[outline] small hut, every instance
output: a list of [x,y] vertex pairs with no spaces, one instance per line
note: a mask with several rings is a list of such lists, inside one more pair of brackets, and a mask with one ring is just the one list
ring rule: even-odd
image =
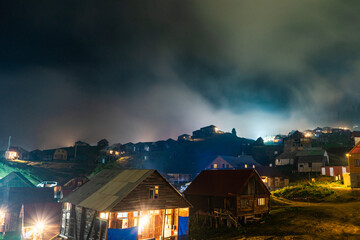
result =
[[206,170],[202,171],[194,180],[184,192],[185,197],[193,206],[195,216],[202,215],[208,216],[217,223],[221,220],[227,220],[227,225],[236,225],[241,222],[245,222],[251,219],[255,220],[260,219],[269,212],[269,205],[270,193],[266,186],[257,172],[253,169],[243,169],[239,170],[216,170],[218,171]]
[[[360,141],[354,148],[350,150],[350,152],[346,155],[348,159],[349,171],[349,178],[346,182],[349,182],[351,186],[352,189],[356,189],[360,188]],[[344,181],[345,182],[345,178]]]
[[114,169],[110,170],[103,170],[75,191],[63,199],[62,218],[60,233],[60,237],[66,239],[90,239],[94,240],[113,239],[157,239],[164,239],[169,238],[186,239],[188,234],[188,220],[190,203],[186,201],[176,189],[160,174],[156,170],[136,169],[127,170]]

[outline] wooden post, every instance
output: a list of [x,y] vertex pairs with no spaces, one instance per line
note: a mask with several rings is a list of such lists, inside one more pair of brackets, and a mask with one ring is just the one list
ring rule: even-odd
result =
[[102,240],[102,221],[103,220],[99,219],[99,240]]
[[164,211],[163,216],[163,228],[162,231],[163,229],[162,234],[162,239],[164,239],[165,225],[166,211],[166,209],[162,210]]
[[111,213],[112,212],[109,212],[106,224],[104,225],[106,225],[105,234],[105,240],[107,239],[108,232],[108,228],[111,226],[109,226],[110,222],[109,220]]
[[78,239],[77,232],[77,221],[76,210],[76,206],[74,205],[72,205],[72,209],[71,207],[73,213],[74,219],[74,232],[73,230],[74,235],[74,239],[76,240]]
[[[97,240],[98,238],[98,234],[99,236],[98,232],[100,227],[101,222],[99,218],[98,222],[99,224],[98,226],[95,220],[94,233],[94,240]],[[96,210],[95,214],[95,218],[97,217],[98,213]]]
[[90,238],[91,233],[96,220],[96,212],[95,210],[93,217],[89,230],[88,234],[87,235],[86,240],[89,240]]
[[84,230],[85,232],[86,218],[86,210],[83,206],[81,209],[80,229],[79,234],[79,239],[84,239],[85,235]]

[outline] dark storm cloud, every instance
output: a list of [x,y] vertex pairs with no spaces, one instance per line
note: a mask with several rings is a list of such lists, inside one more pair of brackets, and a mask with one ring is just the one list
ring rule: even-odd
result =
[[235,127],[244,136],[254,137],[297,128],[307,128],[323,124],[349,124],[357,122],[360,87],[357,83],[360,75],[359,46],[360,37],[358,12],[360,5],[357,1],[344,3],[339,1],[213,1],[198,1],[59,1],[23,2],[9,1],[0,3],[0,77],[1,109],[0,144],[4,147],[8,135],[12,135],[15,143],[31,148],[69,145],[80,139],[93,143],[105,136],[112,142],[145,141],[173,137],[213,122],[225,130]]

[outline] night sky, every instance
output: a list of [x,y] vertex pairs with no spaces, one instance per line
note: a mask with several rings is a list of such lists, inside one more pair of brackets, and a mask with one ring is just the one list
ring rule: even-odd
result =
[[235,127],[239,136],[254,138],[271,134],[285,133],[293,129],[303,130],[320,126],[352,126],[360,123],[360,1],[307,0],[295,1],[287,0],[279,1],[257,0],[237,1],[199,0],[161,1],[18,1],[0,1],[0,148],[6,148],[8,135],[12,135],[13,145],[21,145],[28,150],[72,145],[77,140],[95,143],[102,138],[107,138],[110,142],[149,141],[172,138],[210,124],[216,125],[225,132]]

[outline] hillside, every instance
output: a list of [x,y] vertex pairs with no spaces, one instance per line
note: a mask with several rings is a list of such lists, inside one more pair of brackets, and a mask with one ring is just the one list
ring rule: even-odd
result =
[[249,153],[252,140],[237,137],[231,134],[226,133],[224,134],[220,134],[207,138],[195,141],[179,141],[173,146],[168,149],[136,154],[121,158],[116,162],[120,167],[129,168],[150,168],[159,170],[160,172],[187,173],[196,174],[208,165],[213,158],[219,155],[228,155],[235,156]]
[[0,162],[0,178],[4,177],[8,174],[14,171],[20,172],[30,180],[35,185],[42,181],[48,180],[52,181],[56,181],[61,184],[65,183],[72,178],[83,175],[88,175],[94,170],[94,166],[91,166],[87,164],[83,164],[80,162],[76,163],[72,162],[35,162],[18,160],[10,161],[3,159]]

